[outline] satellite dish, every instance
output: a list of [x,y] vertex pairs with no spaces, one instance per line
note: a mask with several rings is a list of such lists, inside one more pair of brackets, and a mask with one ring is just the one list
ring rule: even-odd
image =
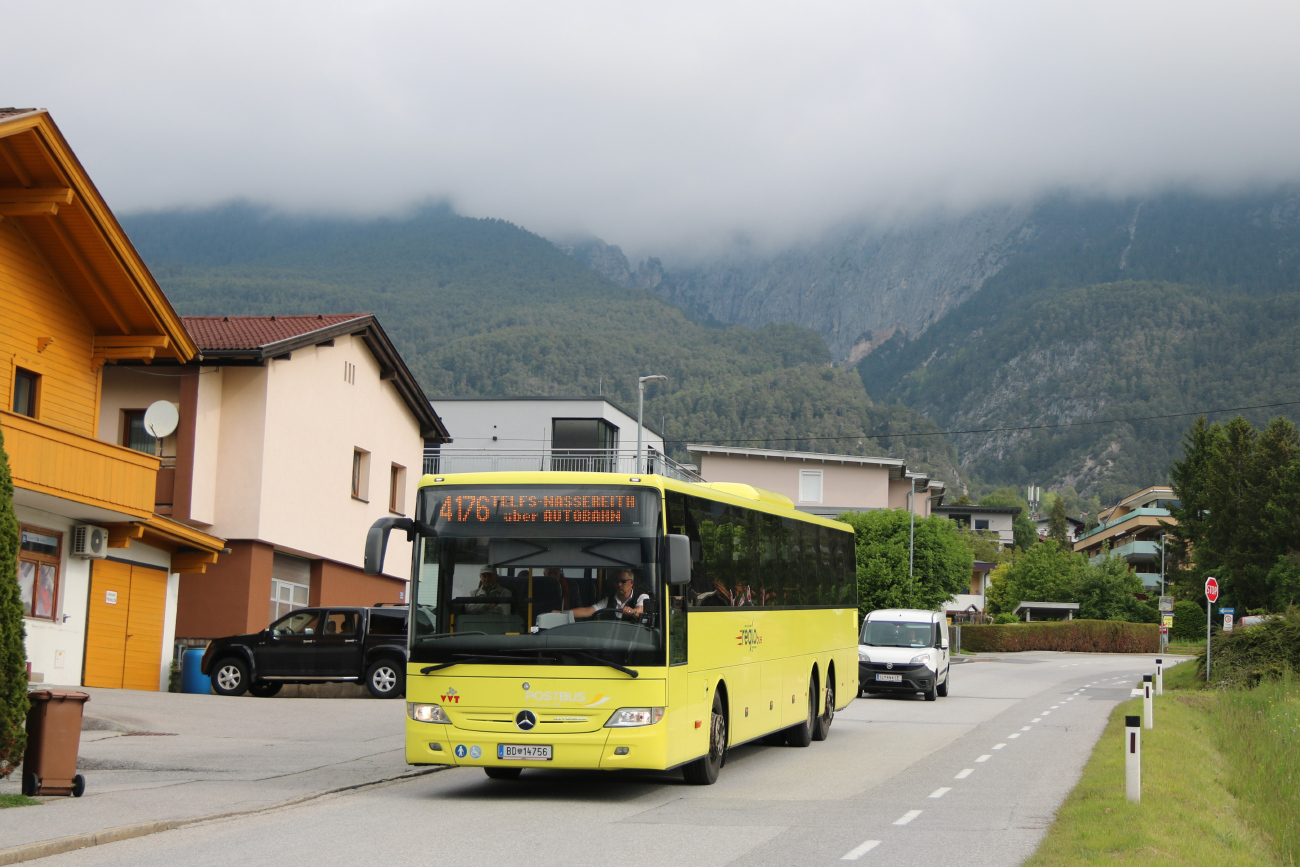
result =
[[179,415],[176,405],[163,399],[152,404],[146,409],[143,420],[143,425],[146,431],[155,438],[161,439],[171,434],[178,427]]

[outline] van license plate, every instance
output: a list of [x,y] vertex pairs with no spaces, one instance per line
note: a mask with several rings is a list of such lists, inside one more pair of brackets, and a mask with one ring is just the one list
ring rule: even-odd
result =
[[876,674],[876,679],[877,681],[901,683],[902,679],[901,675],[895,674]]
[[498,744],[497,759],[502,760],[547,761],[552,760],[552,745],[528,745]]

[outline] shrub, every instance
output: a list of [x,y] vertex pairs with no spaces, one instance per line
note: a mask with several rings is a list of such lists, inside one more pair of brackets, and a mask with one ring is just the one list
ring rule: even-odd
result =
[[[1262,680],[1281,676],[1288,671],[1300,671],[1300,609],[1292,607],[1283,615],[1271,617],[1258,625],[1224,634],[1216,632],[1211,649],[1212,677],[1216,683],[1235,683],[1253,687]],[[1204,677],[1205,655],[1203,650],[1198,658],[1198,669]]]
[[1184,643],[1193,643],[1197,641],[1203,641],[1205,637],[1205,610],[1194,602],[1186,601],[1175,602],[1173,613],[1174,621],[1171,631],[1171,639]]
[[26,744],[26,718],[29,706],[27,691],[25,637],[22,602],[17,582],[18,527],[13,505],[13,486],[2,436],[0,433],[0,778],[7,777],[21,760]]
[[1016,615],[1008,613],[1000,613],[995,616],[994,623],[998,625],[1003,625],[1016,624],[1020,622],[1018,617]]
[[1121,621],[1073,620],[1069,621],[1035,622],[1013,625],[963,625],[963,649],[979,652],[1005,652],[1043,650],[1083,652],[1153,653],[1159,650],[1159,632],[1156,624],[1140,624]]

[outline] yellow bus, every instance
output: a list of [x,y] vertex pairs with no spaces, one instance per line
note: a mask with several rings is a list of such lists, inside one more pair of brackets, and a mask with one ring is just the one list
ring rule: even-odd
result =
[[390,530],[405,530],[413,541],[405,755],[410,764],[481,766],[492,779],[515,779],[523,768],[681,769],[687,782],[714,783],[730,747],[758,739],[803,747],[828,735],[834,714],[857,695],[857,619],[855,551],[851,527],[796,510],[788,498],[745,485],[688,483],[661,476],[541,471],[426,475],[420,480],[415,519],[387,518],[374,523],[367,537],[366,569],[379,573]]

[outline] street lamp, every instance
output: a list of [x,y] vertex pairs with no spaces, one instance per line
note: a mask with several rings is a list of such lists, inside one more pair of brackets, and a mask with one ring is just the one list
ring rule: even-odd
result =
[[[915,515],[914,504],[914,494],[918,492],[916,486],[918,479],[911,477],[908,495],[909,523],[909,589],[914,588],[914,522]],[[928,487],[929,479],[923,477],[918,480]]]
[[667,377],[663,375],[647,375],[638,378],[638,419],[636,465],[635,473],[641,473],[643,440],[643,415],[645,382],[666,381]]
[[1165,541],[1167,537],[1167,534],[1160,534],[1161,550],[1161,595],[1162,597],[1166,595],[1165,581]]

